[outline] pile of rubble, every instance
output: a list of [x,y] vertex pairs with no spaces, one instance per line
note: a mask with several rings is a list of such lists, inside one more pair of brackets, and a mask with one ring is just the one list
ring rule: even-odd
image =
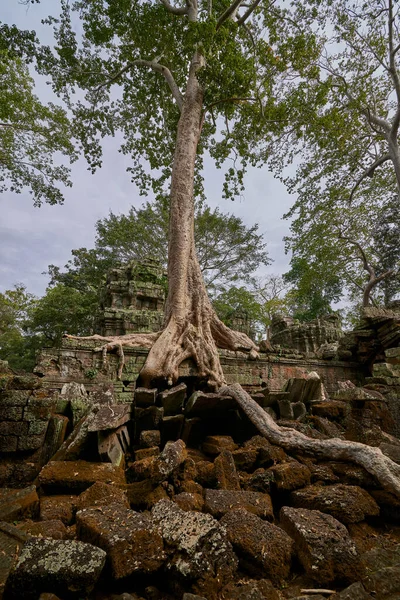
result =
[[[15,485],[0,489],[0,598],[43,600],[79,598],[134,600],[323,600],[394,600],[400,598],[400,500],[380,487],[365,469],[347,462],[318,460],[314,457],[291,454],[261,437],[231,397],[199,391],[189,393],[184,383],[167,390],[136,389],[131,402],[117,404],[111,390],[87,393],[83,385],[69,384],[60,395],[42,392],[42,409],[35,412],[36,420],[48,422],[41,435],[41,448],[22,448],[16,465],[35,461],[36,471],[30,485],[18,478],[18,469],[11,470],[11,453],[2,447],[2,463],[15,477]],[[312,373],[307,378],[290,380],[280,393],[261,388],[252,398],[283,427],[294,428],[316,439],[341,438],[376,446],[400,464],[400,441],[391,434],[394,425],[384,396],[372,386],[363,389],[342,381],[335,396],[328,399],[318,375]],[[24,380],[25,394],[16,394],[22,383],[9,374],[0,380],[0,406],[7,411],[9,423],[21,423],[41,394]],[[10,421],[11,398],[20,399],[21,420]],[[50,424],[55,417],[64,424],[57,435],[48,433]],[[400,349],[390,351],[392,364]],[[44,414],[43,403],[54,412]]]

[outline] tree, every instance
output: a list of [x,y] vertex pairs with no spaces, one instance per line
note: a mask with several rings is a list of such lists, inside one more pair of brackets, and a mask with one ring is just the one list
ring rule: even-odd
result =
[[[112,268],[132,260],[142,260],[145,255],[155,258],[166,268],[168,251],[168,204],[165,198],[160,198],[153,203],[147,202],[138,209],[132,206],[127,215],[116,215],[111,212],[107,217],[96,222],[96,231],[95,248],[89,250],[83,248],[72,251],[73,258],[65,267],[65,271],[54,265],[48,266],[52,284],[58,282],[91,296],[96,301],[98,289],[103,282],[107,272]],[[234,282],[248,282],[256,269],[269,263],[265,242],[262,235],[258,233],[258,224],[247,227],[240,218],[233,215],[221,213],[218,208],[213,210],[202,203],[196,206],[194,220],[195,238],[200,267],[208,290],[214,294]]]
[[[228,169],[225,196],[241,190],[250,147],[264,143],[265,131],[260,124],[260,116],[275,111],[275,101],[271,92],[276,74],[298,68],[305,73],[308,62],[304,58],[314,51],[314,35],[307,37],[282,16],[282,10],[258,1],[242,7],[241,1],[198,4],[196,0],[174,6],[167,0],[160,2],[76,2],[72,7],[80,16],[84,41],[80,46],[72,28],[70,4],[63,1],[61,20],[48,19],[55,24],[58,56],[46,66],[53,77],[54,89],[70,101],[69,89],[77,84],[87,90],[86,99],[70,105],[84,133],[81,139],[92,165],[99,163],[99,156],[91,152],[95,135],[113,134],[118,126],[122,130],[125,140],[121,150],[133,157],[132,176],[144,192],[149,185],[160,194],[166,181],[171,177],[168,264],[168,293],[163,331],[147,336],[105,340],[106,348],[121,348],[125,344],[145,343],[151,348],[141,375],[142,384],[149,385],[156,379],[177,380],[179,363],[191,356],[197,363],[200,375],[208,378],[211,385],[220,385],[224,379],[216,347],[245,350],[255,354],[255,344],[244,334],[230,330],[218,319],[207,295],[194,245],[194,197],[201,192],[201,160],[206,149],[220,166],[227,160],[234,159],[233,166]],[[143,171],[143,158],[156,173],[151,177]],[[118,96],[110,97],[110,88],[116,82],[119,86]]]
[[334,273],[342,279],[344,288],[367,290],[370,272],[364,280],[362,249],[378,278],[391,269],[393,277],[398,264],[385,265],[374,234],[390,217],[389,204],[395,204],[399,213],[400,162],[399,143],[400,105],[399,46],[397,42],[399,19],[398,6],[391,0],[376,0],[372,2],[341,0],[322,2],[311,0],[302,4],[306,15],[312,10],[315,17],[313,28],[320,41],[320,56],[315,62],[313,75],[294,90],[287,105],[287,112],[290,116],[291,129],[287,137],[276,139],[274,165],[278,170],[297,156],[299,164],[295,177],[283,177],[290,189],[298,193],[298,198],[288,216],[295,217],[288,243],[296,259],[305,259],[326,273]]
[[25,286],[21,284],[16,284],[13,289],[0,293],[0,359],[9,361],[10,366],[18,370],[31,370],[35,363],[35,352],[37,345],[30,339],[23,334],[28,313],[35,301],[35,297],[26,290]]
[[97,313],[92,304],[91,297],[84,294],[73,288],[60,284],[47,289],[45,295],[33,304],[28,313],[24,328],[30,336],[39,336],[43,344],[54,346],[60,346],[62,337],[67,331],[77,335],[87,335],[92,333]]
[[35,205],[40,206],[43,201],[53,204],[63,202],[63,196],[59,186],[72,186],[68,167],[58,163],[57,153],[61,153],[72,161],[78,157],[72,141],[73,135],[66,111],[52,103],[46,105],[41,102],[34,93],[34,81],[29,74],[28,63],[47,51],[38,47],[38,42],[33,32],[21,31],[14,26],[0,25],[0,193],[8,190],[18,193],[27,188],[33,196]]

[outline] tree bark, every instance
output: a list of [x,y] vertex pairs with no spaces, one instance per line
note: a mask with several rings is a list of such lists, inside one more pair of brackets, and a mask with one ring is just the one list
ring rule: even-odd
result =
[[361,443],[348,441],[335,438],[324,440],[314,440],[293,429],[278,426],[273,420],[243,389],[238,383],[233,385],[224,387],[220,390],[220,394],[232,396],[249,419],[257,428],[263,436],[267,438],[271,443],[278,445],[287,450],[308,454],[321,459],[350,461],[361,466],[376,478],[382,488],[392,493],[400,499],[400,465],[395,463],[378,448],[365,445]]
[[193,192],[196,156],[201,130],[203,103],[203,90],[197,78],[197,73],[203,65],[204,61],[200,53],[196,52],[191,63],[185,95],[178,127],[176,146],[172,171],[170,205],[168,276],[169,288],[165,311],[165,321],[163,330],[150,351],[145,364],[140,374],[141,385],[148,386],[159,379],[167,379],[170,385],[178,378],[179,365],[187,358],[192,358],[197,365],[199,376],[208,379],[209,386],[218,387],[224,383],[224,377],[220,363],[217,347],[235,350],[239,349],[256,352],[256,346],[245,334],[231,330],[218,319],[208,297],[196,254],[194,242],[194,203]]

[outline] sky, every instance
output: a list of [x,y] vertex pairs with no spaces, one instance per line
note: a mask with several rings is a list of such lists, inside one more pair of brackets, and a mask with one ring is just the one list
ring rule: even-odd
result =
[[[0,293],[20,282],[25,284],[29,292],[39,296],[44,294],[49,278],[45,273],[49,264],[63,266],[71,257],[71,249],[94,246],[95,222],[107,216],[111,210],[115,214],[126,214],[132,205],[138,207],[147,199],[140,196],[126,171],[130,163],[129,157],[118,153],[119,143],[118,138],[107,138],[103,144],[103,167],[92,176],[83,157],[72,166],[73,187],[65,189],[65,201],[63,205],[34,207],[29,191],[19,194],[8,192],[0,194]],[[284,254],[283,237],[289,233],[289,223],[281,218],[294,202],[294,197],[287,193],[283,184],[273,178],[267,167],[250,170],[245,181],[246,189],[242,198],[234,201],[222,199],[222,172],[216,170],[211,161],[206,161],[204,172],[207,202],[213,208],[218,206],[221,211],[239,216],[248,227],[258,223],[260,232],[264,235],[270,256],[274,262],[263,273],[283,273],[288,269],[289,257]],[[40,4],[25,6],[14,0],[0,1],[0,22],[15,24],[22,29],[36,30],[39,39],[44,43],[51,44],[51,28],[41,25],[41,19],[56,12],[54,0],[42,0]],[[36,78],[36,94],[43,103],[54,99],[43,78]]]

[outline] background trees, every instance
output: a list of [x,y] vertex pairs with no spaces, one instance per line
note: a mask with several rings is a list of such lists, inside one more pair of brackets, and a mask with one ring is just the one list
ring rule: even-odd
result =
[[34,93],[34,81],[29,73],[28,64],[46,53],[46,49],[41,49],[34,32],[20,31],[14,26],[1,25],[0,30],[0,193],[9,190],[19,193],[25,188],[29,189],[35,205],[39,206],[43,201],[53,204],[63,201],[62,187],[72,185],[69,175],[70,171],[56,156],[59,152],[72,161],[78,157],[73,142],[73,133],[70,122],[64,109],[52,103],[43,104]]
[[[371,2],[340,0],[320,3],[310,0],[304,7],[313,11],[320,45],[320,55],[314,64],[315,70],[308,80],[294,90],[290,101],[292,129],[288,137],[275,143],[276,158],[274,162],[278,169],[296,156],[299,164],[295,177],[285,177],[286,184],[299,195],[288,215],[294,218],[288,247],[293,253],[291,277],[304,284],[308,277],[307,271],[299,280],[298,261],[306,260],[324,286],[325,274],[334,275],[341,281],[342,294],[347,287],[353,296],[361,297],[370,276],[364,269],[360,246],[378,277],[388,270],[398,271],[399,265],[389,232],[398,228],[399,200],[400,165],[399,158],[400,89],[399,68],[399,6],[391,0],[375,0]],[[398,284],[385,278],[386,301],[400,290]],[[378,241],[382,228],[386,231],[388,243],[393,250],[384,249]]]

